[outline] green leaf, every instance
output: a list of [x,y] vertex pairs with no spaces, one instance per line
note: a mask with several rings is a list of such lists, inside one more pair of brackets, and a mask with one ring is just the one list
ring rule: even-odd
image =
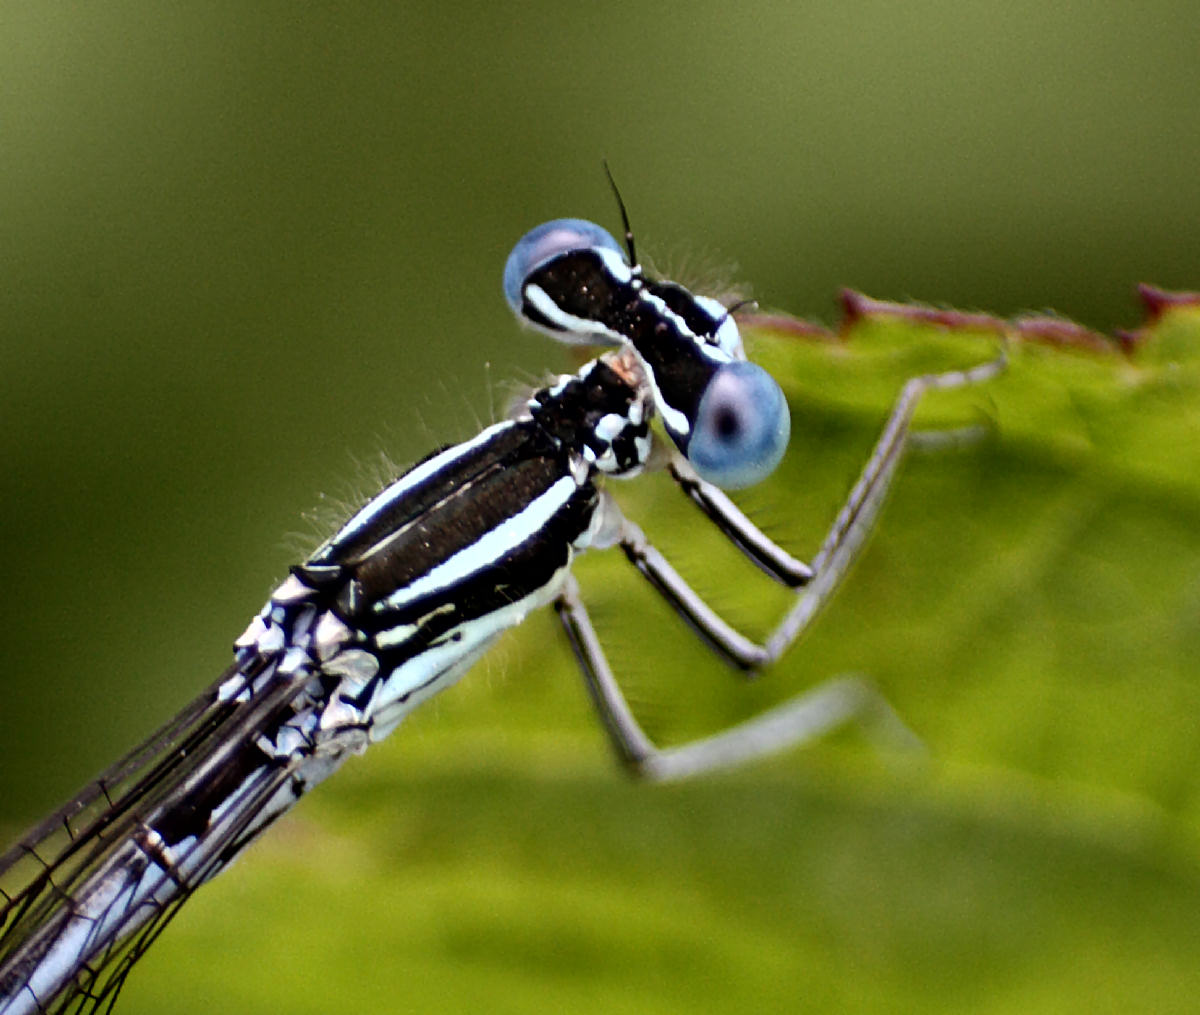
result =
[[[776,477],[740,499],[754,517],[800,555],[815,551],[907,376],[985,361],[1008,330],[1009,370],[990,384],[930,397],[917,425],[973,434],[969,441],[910,456],[867,552],[813,632],[778,666],[751,684],[721,669],[616,554],[581,559],[578,572],[612,660],[649,732],[667,743],[725,726],[840,672],[867,674],[926,744],[923,756],[890,749],[853,730],[734,773],[667,788],[629,784],[613,765],[551,616],[534,617],[455,689],[422,710],[389,742],[348,766],[187,907],[132,977],[121,1010],[188,1012],[536,1011],[605,1012],[1004,1012],[1191,1011],[1200,992],[1200,680],[1200,309],[1168,307],[1131,348],[1051,345],[1053,322],[993,327],[950,315],[904,316],[875,305],[839,338],[756,332],[750,353],[781,379],[793,408],[793,447]],[[720,542],[667,480],[651,476],[618,491],[627,510],[729,618],[762,635],[788,599]]]

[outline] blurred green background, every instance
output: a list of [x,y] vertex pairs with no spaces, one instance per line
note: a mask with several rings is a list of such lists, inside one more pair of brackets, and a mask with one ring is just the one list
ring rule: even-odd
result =
[[[1136,321],[1132,283],[1200,286],[1200,71],[1194,10],[1163,0],[1147,4],[375,5],[0,4],[0,515],[8,575],[1,601],[0,826],[15,834],[175,711],[224,666],[230,643],[285,569],[373,487],[380,451],[402,463],[495,417],[513,386],[568,367],[566,353],[514,325],[498,291],[504,256],[526,228],[561,214],[617,223],[599,161],[611,160],[645,253],[673,276],[745,279],[764,304],[831,321],[838,286],[1008,313],[1050,307],[1102,328]],[[930,746],[931,767],[878,755],[853,734],[732,776],[667,790],[626,785],[612,768],[550,618],[535,618],[467,679],[334,781],[189,907],[134,976],[124,1010],[573,1010],[1050,1011],[1195,1010],[1200,949],[1194,663],[1200,648],[1200,510],[1190,458],[1193,388],[1164,390],[1162,359],[1132,382],[1126,368],[1038,352],[995,389],[950,408],[948,422],[991,420],[1000,436],[976,451],[914,461],[866,561],[811,643],[750,689],[690,648],[619,562],[585,562],[613,654],[650,729],[670,740],[716,727],[845,668],[870,673]],[[746,501],[797,552],[812,553],[907,370],[989,353],[917,336],[912,364],[887,335],[851,354],[758,347],[792,395],[796,446],[782,477]],[[700,581],[717,550],[689,547],[695,527],[653,480],[640,493],[650,529]],[[723,565],[709,580],[748,624],[763,587],[740,593]],[[637,623],[664,625],[654,658]]]

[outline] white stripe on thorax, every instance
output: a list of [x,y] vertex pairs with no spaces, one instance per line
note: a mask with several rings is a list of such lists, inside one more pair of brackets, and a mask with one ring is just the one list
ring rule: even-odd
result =
[[487,532],[472,544],[462,549],[420,577],[373,605],[372,609],[378,613],[402,607],[414,601],[448,587],[493,564],[509,550],[520,545],[541,530],[561,507],[566,504],[578,488],[574,479],[568,476],[561,478],[519,512]]
[[409,494],[412,489],[479,446],[488,442],[498,433],[514,425],[514,421],[508,420],[493,425],[485,429],[473,439],[449,448],[406,473],[374,497],[340,529],[331,542],[335,545],[351,541],[379,515],[394,503]]
[[[553,573],[545,584],[531,591],[522,598],[458,625],[442,639],[404,663],[381,682],[366,711],[370,719],[370,738],[374,742],[385,738],[414,707],[459,679],[504,630],[520,624],[530,612],[547,604],[558,594],[569,570],[569,557],[567,562]],[[339,698],[336,691],[332,700]]]

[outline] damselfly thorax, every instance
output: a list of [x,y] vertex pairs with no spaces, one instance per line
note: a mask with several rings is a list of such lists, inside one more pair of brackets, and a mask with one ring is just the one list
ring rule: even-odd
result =
[[[513,417],[421,460],[374,497],[305,561],[293,568],[235,644],[233,664],[193,705],[0,857],[0,1014],[108,1009],[133,965],[192,891],[227,865],[256,835],[349,757],[391,733],[411,709],[460,677],[500,635],[538,607],[553,604],[575,653],[598,715],[619,757],[634,774],[657,779],[683,778],[796,744],[883,704],[862,683],[843,679],[822,685],[753,720],[696,742],[663,749],[650,742],[629,709],[590,622],[569,567],[583,550],[616,547],[722,659],[747,672],[770,664],[794,642],[838,585],[871,528],[905,448],[914,410],[924,391],[986,380],[1003,367],[999,360],[964,371],[915,378],[906,384],[863,471],[811,564],[797,560],[765,537],[722,490],[756,483],[773,470],[786,449],[790,416],[782,391],[766,371],[747,361],[736,323],[728,308],[675,284],[644,276],[626,220],[624,248],[596,224],[563,218],[534,229],[517,244],[504,269],[504,294],[520,320],[567,342],[610,347],[576,372],[534,393]],[[633,478],[651,463],[661,463],[708,520],[766,573],[798,591],[793,607],[761,645],[733,629],[695,593],[604,490],[608,480]]]

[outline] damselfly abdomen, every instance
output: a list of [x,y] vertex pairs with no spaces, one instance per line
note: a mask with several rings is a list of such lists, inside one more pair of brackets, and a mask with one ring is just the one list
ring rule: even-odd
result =
[[[755,484],[775,467],[787,446],[790,413],[779,387],[761,368],[747,362],[734,318],[722,304],[643,274],[626,221],[625,250],[601,227],[570,218],[541,225],[518,242],[504,269],[504,294],[520,319],[562,340],[611,347],[576,373],[534,393],[512,418],[424,459],[383,490],[283,581],[235,645],[234,663],[183,713],[0,857],[0,1014],[108,1009],[132,967],[190,893],[229,863],[256,835],[350,756],[389,734],[412,708],[459,677],[502,633],[540,605],[555,605],[605,729],[622,760],[637,774],[657,779],[682,778],[811,738],[858,713],[870,695],[853,681],[832,681],[750,722],[690,744],[660,750],[639,728],[606,661],[569,569],[575,553],[615,546],[720,656],[745,671],[760,668],[782,655],[828,599],[868,534],[903,453],[914,409],[925,390],[980,381],[1001,369],[999,360],[965,371],[915,378],[905,386],[868,462],[811,566],[796,560],[764,536],[720,489]],[[720,619],[620,512],[602,484],[660,465],[731,542],[771,576],[799,591],[794,605],[764,644],[755,644]],[[656,416],[669,444],[651,428]]]

